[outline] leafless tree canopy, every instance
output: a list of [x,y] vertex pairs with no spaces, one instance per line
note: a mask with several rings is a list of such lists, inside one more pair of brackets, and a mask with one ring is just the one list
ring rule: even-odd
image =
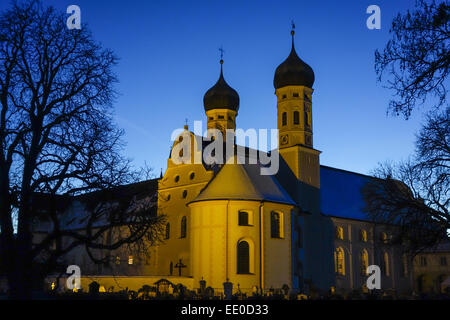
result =
[[[100,246],[99,238],[108,229],[115,228],[120,224],[128,226],[129,234],[108,245],[104,249],[114,248],[135,241],[152,232],[157,220],[154,215],[146,214],[155,203],[154,199],[138,209],[128,200],[108,211],[93,210],[91,216],[85,220],[87,230],[84,234],[71,231],[62,225],[52,201],[62,195],[77,195],[98,190],[109,190],[119,185],[136,181],[136,173],[131,170],[130,161],[122,156],[122,131],[117,128],[112,120],[112,103],[115,97],[114,84],[117,80],[113,68],[118,60],[111,50],[105,49],[94,40],[87,27],[83,25],[81,30],[69,30],[66,26],[67,16],[51,7],[44,7],[39,0],[16,3],[7,11],[0,15],[0,218],[1,232],[0,236],[2,269],[8,275],[12,292],[22,296],[29,288],[35,267],[34,263],[38,256],[42,259],[44,251],[49,253],[49,246],[54,240],[63,237],[73,237],[69,247],[61,247],[47,256],[50,260],[41,262],[50,266],[62,254],[79,245],[94,248]],[[47,238],[37,245],[32,245],[32,221],[37,212],[32,204],[43,194],[50,195],[47,210],[53,223]],[[13,235],[13,210],[17,217],[17,234]],[[105,224],[100,228],[94,228],[100,219]]]
[[442,112],[435,112],[429,115],[426,124],[418,135],[416,145],[417,149],[415,157],[398,164],[381,164],[374,174],[381,179],[367,184],[363,189],[366,205],[365,209],[376,222],[395,225],[399,228],[399,232],[393,241],[403,243],[414,254],[448,239],[448,232],[450,228],[450,214],[449,210],[450,198],[450,109],[448,108]]
[[447,1],[435,2],[434,0],[429,3],[424,0],[417,0],[416,10],[411,10],[404,14],[400,14],[393,20],[391,29],[392,37],[382,52],[375,51],[375,69],[380,81],[386,76],[387,87],[393,90],[397,99],[390,102],[389,110],[395,115],[403,114],[405,118],[409,117],[413,109],[419,105],[424,103],[427,97],[433,97],[437,99],[437,107],[446,103],[450,57],[449,51],[450,45],[450,7]]

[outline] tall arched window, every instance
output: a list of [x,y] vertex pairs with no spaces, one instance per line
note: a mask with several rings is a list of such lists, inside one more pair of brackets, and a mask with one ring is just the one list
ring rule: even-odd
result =
[[170,223],[168,223],[166,224],[165,235],[165,239],[169,239],[170,237]]
[[384,252],[383,257],[383,271],[386,276],[388,276],[390,275],[389,260],[389,256],[387,252]]
[[345,275],[345,257],[344,250],[340,247],[336,249],[334,254],[335,264],[335,272],[340,275]]
[[271,212],[271,237],[274,238],[281,238],[282,234],[281,231],[281,218],[280,213],[276,212]]
[[185,238],[187,233],[187,221],[186,216],[183,216],[181,222],[180,238]]
[[361,269],[361,273],[362,275],[366,275],[367,273],[367,269],[369,265],[369,256],[367,250],[363,249],[361,253],[360,259]]
[[298,125],[300,121],[299,118],[299,113],[298,111],[294,111],[293,116],[293,121],[294,125]]
[[282,114],[282,124],[283,126],[287,125],[287,114],[288,113],[284,112]]
[[240,274],[246,274],[250,273],[250,249],[249,245],[247,241],[239,241],[237,247],[237,273]]
[[335,230],[336,234],[336,238],[342,240],[343,240],[344,236],[344,232],[342,227],[338,226],[337,226]]

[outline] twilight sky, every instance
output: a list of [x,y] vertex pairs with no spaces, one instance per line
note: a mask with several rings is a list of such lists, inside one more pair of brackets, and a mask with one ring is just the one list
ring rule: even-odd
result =
[[[44,3],[53,5],[64,12],[71,3],[81,7],[82,22],[88,24],[96,40],[114,51],[121,58],[116,71],[120,82],[117,87],[121,95],[115,103],[118,125],[126,130],[127,154],[138,167],[146,161],[158,174],[161,168],[165,169],[171,144],[170,137],[174,129],[183,127],[186,117],[192,130],[194,120],[206,121],[203,108],[203,94],[217,81],[219,74],[219,47],[224,46],[224,75],[226,80],[240,95],[240,108],[237,120],[237,128],[276,128],[276,99],[273,86],[273,77],[276,67],[288,56],[290,49],[290,20],[294,19],[296,26],[296,48],[298,55],[314,69],[316,80],[314,86],[313,111],[314,148],[322,151],[321,164],[367,174],[380,162],[387,160],[401,160],[411,154],[414,148],[415,133],[419,130],[423,110],[415,111],[410,121],[385,115],[391,93],[377,82],[374,70],[374,50],[383,48],[388,39],[392,19],[396,14],[414,6],[415,0],[275,1],[230,1],[209,0],[205,1],[83,0],[44,0]],[[366,8],[373,3],[381,8],[381,30],[369,30],[366,26]],[[0,11],[10,6],[8,1],[1,1]]]

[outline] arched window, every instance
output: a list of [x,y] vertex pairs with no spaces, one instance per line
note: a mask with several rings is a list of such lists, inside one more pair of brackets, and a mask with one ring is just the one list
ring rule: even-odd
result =
[[187,221],[186,216],[183,216],[181,220],[181,227],[180,238],[186,238],[187,230]]
[[294,125],[298,125],[300,121],[299,118],[299,113],[298,111],[294,111],[293,116],[293,121]]
[[367,242],[367,231],[363,229],[361,229],[360,232],[360,240],[363,242]]
[[336,238],[342,240],[343,240],[344,236],[343,228],[339,226],[337,226],[335,232],[336,230]]
[[282,114],[282,125],[285,126],[287,125],[287,114],[288,113],[284,112]]
[[166,226],[165,235],[165,239],[169,239],[170,237],[170,223],[167,223]]
[[369,265],[369,256],[367,250],[363,249],[361,253],[360,260],[361,270],[361,274],[363,275],[367,275],[367,269]]
[[237,273],[240,274],[246,274],[250,273],[250,249],[249,245],[247,241],[239,241],[237,247]]
[[304,123],[305,127],[309,127],[310,125],[308,116],[308,112],[306,111],[304,111]]
[[282,218],[278,212],[271,212],[271,237],[274,238],[281,238],[282,236],[282,232],[281,228]]
[[244,211],[239,211],[238,214],[238,225],[243,226],[248,226],[249,224],[249,217],[248,212]]
[[345,255],[344,250],[340,247],[336,249],[334,254],[335,264],[335,272],[339,275],[345,275]]
[[388,276],[390,275],[389,260],[389,256],[387,252],[384,252],[383,257],[383,271],[384,275]]

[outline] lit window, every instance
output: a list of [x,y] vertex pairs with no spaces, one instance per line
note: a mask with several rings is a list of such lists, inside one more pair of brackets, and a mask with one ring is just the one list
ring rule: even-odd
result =
[[342,240],[344,239],[344,235],[343,228],[339,226],[337,226],[336,229],[336,238]]
[[344,250],[340,247],[336,249],[334,254],[335,264],[335,272],[339,275],[345,275],[345,257]]
[[363,229],[361,229],[360,234],[360,240],[363,242],[367,242],[367,231]]
[[382,242],[386,244],[388,241],[388,237],[387,233],[383,232],[381,232],[380,235],[380,239]]
[[250,273],[250,250],[248,242],[244,241],[240,241],[237,246],[237,273],[240,274],[246,274]]
[[133,265],[133,256],[129,256],[128,259],[128,265]]
[[116,256],[116,262],[115,260],[116,265],[120,265],[120,257],[118,256]]
[[361,253],[360,259],[361,265],[361,273],[362,275],[366,275],[367,273],[367,269],[369,265],[369,256],[367,250],[363,249]]
[[389,256],[387,252],[384,252],[383,259],[383,273],[387,276],[391,275],[390,274],[389,261]]

